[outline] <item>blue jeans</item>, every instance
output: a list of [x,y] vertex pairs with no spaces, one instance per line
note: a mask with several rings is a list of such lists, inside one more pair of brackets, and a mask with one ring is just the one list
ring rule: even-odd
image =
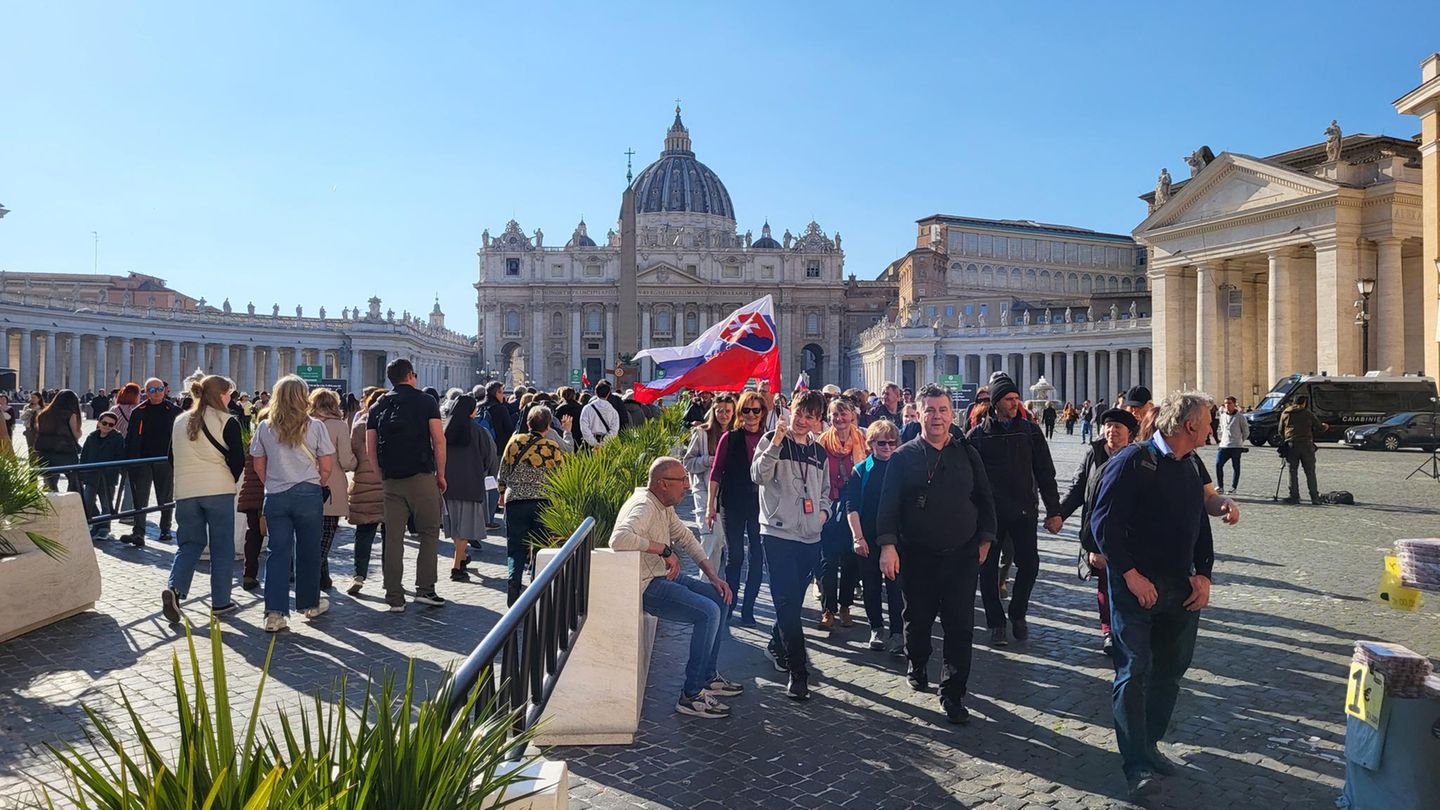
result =
[[717,663],[720,646],[729,635],[728,624],[725,620],[726,607],[719,593],[710,583],[685,577],[679,577],[673,581],[657,576],[647,586],[642,597],[643,611],[664,620],[692,625],[692,634],[682,693],[682,697],[695,697],[717,674]]
[[1092,422],[1088,420],[1081,420],[1081,429],[1082,441],[1088,442],[1091,441],[1092,433]]
[[1152,771],[1151,752],[1166,733],[1178,696],[1180,681],[1191,663],[1197,635],[1199,612],[1185,609],[1183,604],[1192,591],[1187,579],[1152,579],[1158,598],[1151,609],[1142,608],[1122,577],[1110,577],[1109,582],[1113,652],[1116,669],[1112,694],[1112,704],[1118,747],[1127,777],[1142,771]]
[[842,514],[826,522],[822,531],[821,550],[821,578],[822,608],[833,613],[841,608],[850,608],[854,601],[854,590],[859,577],[858,557],[854,551],[852,533]]
[[[732,613],[737,603],[741,605],[742,618],[752,618],[756,599],[764,577],[765,557],[757,514],[744,513],[721,508],[727,550],[724,576],[735,598],[727,610]],[[747,536],[748,540],[749,560],[746,575],[743,602],[741,598],[741,574],[746,562]]]
[[289,613],[289,576],[293,557],[295,573],[295,608],[300,611],[318,606],[320,595],[320,551],[323,517],[322,489],[317,484],[301,483],[279,493],[266,493],[263,508],[269,531],[269,553],[266,561],[264,589],[266,612]]
[[1241,461],[1243,448],[1237,447],[1222,447],[1217,450],[1215,465],[1216,470],[1215,481],[1217,488],[1224,490],[1224,465],[1228,462],[1233,463],[1233,477],[1231,485],[1232,489],[1237,488],[1240,477]]
[[787,662],[792,676],[802,681],[808,679],[807,660],[801,618],[801,613],[805,590],[811,581],[820,557],[820,544],[800,542],[763,534],[764,552],[770,575],[770,587],[776,615],[769,647],[770,651]]
[[211,608],[225,606],[231,603],[235,551],[234,528],[236,510],[234,493],[180,499],[175,502],[178,544],[168,578],[168,587],[182,596],[188,594],[199,557],[208,544],[210,551]]

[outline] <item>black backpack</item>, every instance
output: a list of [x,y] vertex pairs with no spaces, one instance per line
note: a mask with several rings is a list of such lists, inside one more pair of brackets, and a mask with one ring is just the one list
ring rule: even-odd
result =
[[1355,502],[1352,493],[1345,491],[1332,491],[1320,495],[1320,502],[1333,505],[1353,505]]

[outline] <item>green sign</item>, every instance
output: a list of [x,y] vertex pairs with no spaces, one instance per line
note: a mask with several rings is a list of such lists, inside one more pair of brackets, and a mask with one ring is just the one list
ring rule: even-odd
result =
[[324,375],[324,368],[320,365],[300,365],[296,367],[296,375],[307,382],[307,384],[314,385],[320,383]]
[[666,370],[662,367],[657,367],[655,370],[655,379],[664,379],[666,376]]
[[582,382],[582,369],[572,369],[570,373],[570,383],[573,385],[580,385]]
[[958,389],[963,383],[963,377],[959,374],[942,374],[939,379],[941,385],[951,389]]

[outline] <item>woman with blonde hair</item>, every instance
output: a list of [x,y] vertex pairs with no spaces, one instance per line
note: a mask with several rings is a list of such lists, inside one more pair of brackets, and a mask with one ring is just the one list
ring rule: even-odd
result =
[[323,424],[309,415],[308,385],[297,375],[286,375],[276,382],[269,399],[267,416],[256,428],[251,444],[254,469],[265,490],[263,510],[269,532],[270,550],[266,562],[264,589],[266,613],[264,631],[274,633],[288,628],[289,574],[294,561],[296,608],[312,620],[329,610],[329,601],[320,594],[320,551],[324,503],[331,495],[328,485],[337,450]]
[[191,408],[177,416],[172,426],[171,451],[173,459],[175,512],[178,540],[167,583],[162,595],[162,613],[172,624],[181,622],[180,601],[187,597],[197,562],[208,544],[210,551],[211,616],[225,615],[238,609],[232,599],[236,486],[246,462],[239,423],[228,410],[234,382],[220,375],[209,375],[190,382]]
[[681,462],[689,475],[695,521],[710,562],[716,570],[720,570],[725,546],[723,527],[712,531],[704,518],[709,502],[709,477],[719,442],[723,435],[735,427],[736,405],[734,396],[727,392],[717,395],[712,402],[704,420],[692,430],[691,438]]
[[831,631],[837,619],[843,628],[854,625],[850,612],[859,578],[859,569],[845,505],[845,490],[854,467],[865,459],[868,454],[865,436],[857,426],[858,416],[856,405],[842,396],[831,399],[828,409],[831,426],[818,437],[817,441],[826,452],[830,502],[834,505],[822,530],[821,541],[821,599],[823,612],[818,629]]
[[337,532],[340,518],[349,514],[347,473],[356,469],[358,460],[350,442],[350,426],[344,417],[339,394],[327,388],[316,388],[309,395],[309,414],[323,424],[336,450],[336,463],[332,465],[327,485],[332,496],[324,503],[321,539],[321,566],[320,587],[322,591],[329,591],[333,586],[328,567],[328,555]]
[[[755,450],[763,434],[767,416],[765,395],[756,390],[745,390],[737,401],[738,418],[734,426],[718,440],[710,474],[706,524],[713,531],[717,519],[722,520],[726,546],[725,577],[734,597],[729,607],[732,614],[737,602],[741,603],[741,626],[754,627],[754,604],[763,580],[764,554],[759,525],[759,490],[750,473]],[[747,537],[750,565],[746,574],[744,599],[739,598],[740,575],[746,563]]]

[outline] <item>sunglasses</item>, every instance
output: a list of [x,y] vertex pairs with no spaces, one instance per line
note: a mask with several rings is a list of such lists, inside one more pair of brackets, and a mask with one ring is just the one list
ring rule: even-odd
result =
[[146,393],[160,393],[164,391],[163,387],[149,387],[145,389]]
[[102,420],[98,424],[104,427],[114,427],[117,423],[116,421]]
[[742,414],[759,414],[763,412],[763,409],[759,408],[747,408],[749,407],[740,409]]
[[877,440],[872,443],[877,447],[893,447],[899,444],[898,442],[893,440]]

